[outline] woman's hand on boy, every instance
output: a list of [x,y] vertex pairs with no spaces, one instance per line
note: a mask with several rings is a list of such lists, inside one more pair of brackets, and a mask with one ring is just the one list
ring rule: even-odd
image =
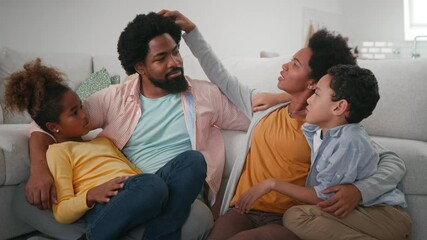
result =
[[355,209],[362,199],[361,194],[357,187],[352,184],[347,184],[343,185],[339,185],[327,188],[321,192],[325,194],[332,193],[336,193],[332,197],[317,204],[317,205],[321,210],[326,212],[339,218],[344,218],[354,209]]

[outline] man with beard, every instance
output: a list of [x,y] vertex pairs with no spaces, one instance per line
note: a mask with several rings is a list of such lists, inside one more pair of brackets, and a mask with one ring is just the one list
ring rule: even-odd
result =
[[[241,112],[210,82],[193,80],[184,76],[182,59],[179,50],[179,44],[181,37],[181,29],[172,19],[152,13],[138,15],[127,26],[121,34],[118,43],[119,58],[123,67],[129,75],[137,73],[137,78],[119,85],[112,86],[90,96],[84,103],[90,117],[90,124],[93,129],[102,128],[101,135],[110,138],[126,157],[145,173],[155,173],[163,178],[168,187],[169,200],[160,215],[141,228],[145,227],[144,239],[182,239],[200,239],[207,235],[213,225],[213,219],[209,208],[196,198],[199,192],[210,205],[214,204],[219,188],[225,161],[224,143],[219,129],[247,130],[249,119]],[[76,238],[84,233],[84,223],[74,223],[72,227],[57,224],[53,219],[50,211],[42,211],[30,206],[34,205],[41,209],[49,209],[51,203],[56,203],[56,194],[52,178],[46,165],[45,150],[56,140],[32,126],[30,141],[31,173],[26,189],[26,196],[28,203],[24,201],[23,190],[17,194],[17,210],[22,219],[39,231],[56,238]],[[141,230],[137,231],[135,238],[141,238]],[[204,158],[203,165],[195,159]],[[205,181],[199,179],[199,175],[206,176]]]

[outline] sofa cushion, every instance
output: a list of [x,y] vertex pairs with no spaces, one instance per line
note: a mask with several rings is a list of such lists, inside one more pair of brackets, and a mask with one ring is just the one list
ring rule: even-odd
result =
[[0,124],[3,124],[4,123],[4,119],[3,121],[4,118],[3,117],[3,108],[1,104],[0,105]]
[[[253,88],[269,92],[281,92],[281,90],[277,88],[278,77],[284,63],[286,63],[292,58],[289,56],[279,56],[281,57],[267,58],[226,58],[222,59],[222,62],[227,69],[242,82]],[[184,64],[184,73],[194,79],[208,80],[201,67],[197,59],[193,55],[183,56]]]
[[372,139],[381,145],[394,152],[402,159],[405,161],[406,169],[406,174],[403,180],[403,184],[404,190],[406,194],[412,194],[427,195],[427,175],[425,174],[427,171],[427,142],[412,140],[394,138],[384,137],[372,137]]
[[7,185],[14,185],[22,182],[29,177],[29,166],[30,166],[28,150],[28,132],[29,124],[0,124],[0,132],[2,136],[8,136],[0,138],[0,186]]
[[4,120],[4,124],[23,124],[31,122],[31,118],[29,114],[26,112],[12,112],[5,110],[4,109],[3,116]]
[[252,88],[258,89],[262,91],[273,92],[282,92],[277,86],[279,73],[282,69],[283,64],[289,61],[289,58],[285,57],[277,57],[275,58],[252,58],[254,59],[247,58],[237,59],[239,58],[228,59],[224,59],[224,65],[230,70],[231,74],[235,75],[238,79],[248,85]]
[[[64,73],[69,85],[72,89],[76,89],[78,85],[92,73],[92,59],[90,54],[66,53],[26,53],[17,51],[3,46],[0,50],[0,102],[3,102],[4,90],[4,79],[15,71],[23,69],[23,65],[27,62],[33,60],[38,57],[42,59],[42,63],[46,65],[55,67],[60,71]],[[28,115],[15,114],[11,113],[3,113],[4,117],[4,123],[27,123],[31,120]]]
[[[427,102],[427,95],[425,91],[427,88],[427,83],[426,79],[427,73],[427,58],[414,60],[410,59],[390,60],[359,60],[359,66],[370,69],[375,75],[378,81],[380,95],[381,97],[373,114],[362,122],[369,134],[380,136],[427,141],[427,129],[425,125],[427,122],[427,111],[425,111],[425,105]],[[401,69],[399,72],[393,69]]]

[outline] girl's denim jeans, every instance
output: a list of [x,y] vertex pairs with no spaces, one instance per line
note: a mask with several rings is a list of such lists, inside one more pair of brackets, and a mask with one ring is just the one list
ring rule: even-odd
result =
[[207,169],[205,160],[203,156],[200,152],[191,150],[180,154],[161,168],[154,174],[141,174],[133,176],[126,180],[123,189],[120,190],[118,195],[111,198],[107,204],[98,203],[89,211],[85,214],[85,218],[87,226],[87,236],[91,239],[117,239],[128,232],[132,229],[143,224],[147,224],[143,239],[147,240],[160,239],[175,239],[179,240],[181,236],[181,228],[188,216],[193,202],[202,188],[206,174]]

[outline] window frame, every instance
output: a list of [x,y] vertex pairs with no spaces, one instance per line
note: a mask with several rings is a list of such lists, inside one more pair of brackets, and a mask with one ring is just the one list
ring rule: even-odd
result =
[[[407,41],[412,41],[414,40],[416,36],[427,36],[427,19],[427,15],[423,15],[426,19],[424,19],[423,18],[423,23],[414,23],[413,20],[413,9],[422,9],[419,5],[418,8],[415,4],[425,0],[419,0],[419,2],[416,0],[403,0],[404,8],[404,39]],[[427,41],[427,37],[423,37],[418,39],[416,40],[418,41]],[[426,23],[424,23],[425,20]]]

